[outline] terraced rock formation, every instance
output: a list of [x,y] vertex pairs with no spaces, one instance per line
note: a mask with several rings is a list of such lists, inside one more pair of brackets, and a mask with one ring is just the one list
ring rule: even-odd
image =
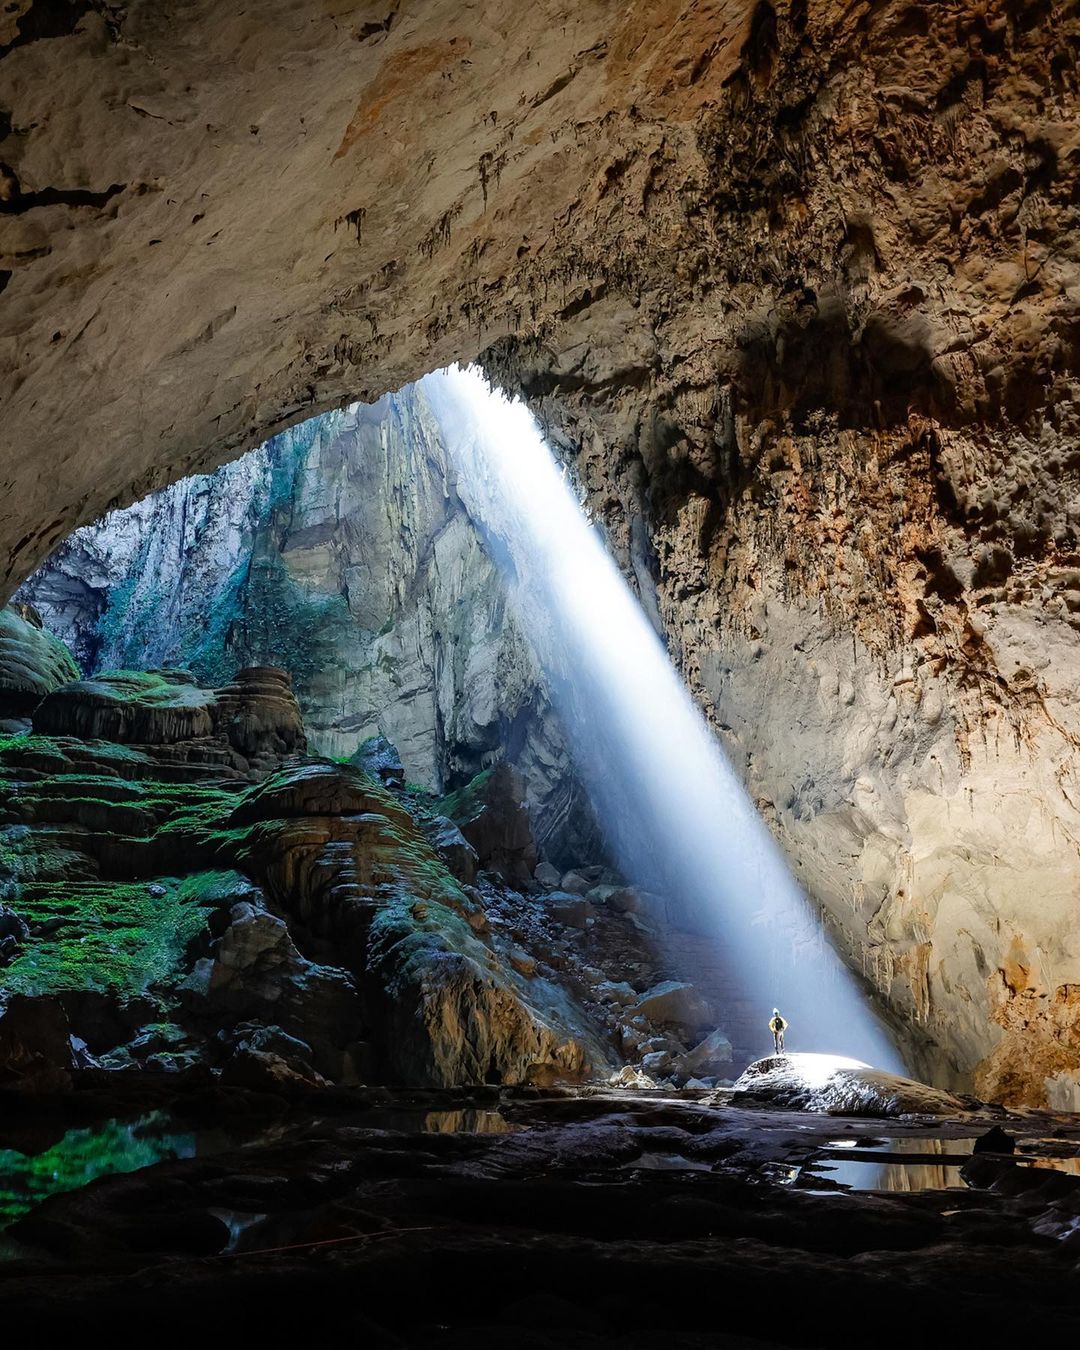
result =
[[0,743],[3,894],[28,931],[5,956],[0,993],[60,997],[74,1030],[94,1056],[117,1052],[116,1067],[157,1055],[159,1064],[207,1061],[235,1074],[320,1074],[339,1082],[367,1078],[418,1083],[521,1082],[545,1074],[574,1079],[605,1059],[603,1048],[575,1040],[574,1006],[540,979],[528,983],[482,936],[487,926],[480,893],[453,878],[400,800],[352,766],[298,757],[305,744],[299,712],[283,671],[244,671],[224,690],[204,690],[179,673],[120,673],[64,685],[39,702],[29,731]]

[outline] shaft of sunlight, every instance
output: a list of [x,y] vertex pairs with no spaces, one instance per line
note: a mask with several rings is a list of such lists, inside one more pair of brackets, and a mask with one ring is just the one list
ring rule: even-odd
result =
[[423,380],[424,393],[436,412],[459,476],[458,490],[510,580],[521,624],[535,649],[577,765],[620,866],[633,881],[670,898],[686,917],[721,943],[748,999],[766,1009],[778,1005],[791,1024],[788,1047],[855,1055],[881,1068],[903,1070],[899,1057],[854,980],[831,946],[824,929],[596,530],[589,524],[527,406],[491,388],[477,369],[440,370]]

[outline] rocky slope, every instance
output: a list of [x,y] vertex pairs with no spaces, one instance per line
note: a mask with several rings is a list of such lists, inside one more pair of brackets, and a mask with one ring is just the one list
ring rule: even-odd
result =
[[[28,672],[43,686],[21,728],[0,740],[0,1085],[45,1091],[79,1064],[117,1070],[215,1070],[225,1082],[272,1090],[357,1081],[439,1086],[602,1079],[625,1064],[633,1081],[672,1080],[710,1085],[732,1067],[736,1051],[716,1023],[742,1031],[723,981],[691,986],[653,952],[647,902],[598,865],[564,875],[538,859],[521,775],[503,763],[444,799],[408,788],[390,746],[350,764],[307,756],[303,722],[286,673],[270,668],[246,668],[217,690],[198,685],[188,673],[116,671],[85,680],[57,678],[61,656],[76,674],[62,644],[11,610],[4,612],[0,692],[24,700]],[[756,1048],[739,1042],[740,1063]]]
[[189,478],[70,536],[18,592],[75,652],[86,671],[183,667],[211,685],[248,663],[278,665],[292,674],[311,749],[329,756],[350,755],[371,736],[385,736],[399,752],[407,780],[435,793],[459,787],[499,758],[510,757],[528,779],[533,824],[543,848],[565,864],[595,851],[597,834],[528,644],[514,619],[512,597],[485,550],[483,540],[455,490],[455,471],[422,390],[414,388],[305,423],[212,475]]

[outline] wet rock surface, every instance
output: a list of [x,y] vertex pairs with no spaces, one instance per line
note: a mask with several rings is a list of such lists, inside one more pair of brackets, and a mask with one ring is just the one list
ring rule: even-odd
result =
[[[51,1108],[87,1122],[157,1106],[195,1134],[229,1102],[234,1134],[199,1157],[170,1161],[45,1200],[6,1233],[17,1259],[0,1265],[0,1307],[9,1323],[31,1316],[43,1332],[72,1328],[93,1309],[98,1318],[114,1308],[175,1327],[291,1331],[309,1327],[315,1297],[323,1332],[358,1331],[373,1345],[456,1344],[495,1334],[535,1346],[861,1346],[871,1325],[875,1344],[901,1347],[925,1333],[995,1343],[1034,1334],[1065,1338],[1077,1331],[1078,1254],[1071,1236],[1080,1214],[1080,1177],[1048,1166],[1055,1148],[1063,1165],[1080,1150],[1077,1118],[1032,1115],[1004,1118],[1018,1145],[1013,1159],[981,1152],[982,1181],[945,1190],[934,1184],[941,1167],[1003,1120],[978,1116],[890,1123],[886,1142],[865,1122],[708,1105],[699,1094],[613,1092],[512,1094],[491,1089],[439,1093],[315,1092],[291,1083],[272,1093],[127,1077],[119,1090],[86,1073],[77,1092]],[[871,1188],[845,1190],[828,1171],[839,1154],[907,1160],[868,1168]],[[41,1147],[49,1116],[40,1104],[3,1128],[26,1148]],[[911,1187],[875,1189],[884,1172],[904,1172]]]
[[841,1057],[806,1053],[770,1056],[751,1063],[734,1083],[734,1101],[741,1104],[751,1101],[767,1106],[802,1111],[818,1111],[831,1114],[888,1117],[911,1115],[954,1115],[965,1106],[957,1097],[905,1077],[877,1070],[863,1063]]

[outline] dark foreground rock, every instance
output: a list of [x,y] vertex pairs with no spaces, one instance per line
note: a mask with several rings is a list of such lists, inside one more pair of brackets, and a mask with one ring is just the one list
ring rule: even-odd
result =
[[[1009,1163],[1010,1185],[991,1178],[977,1188],[839,1192],[819,1170],[839,1135],[854,1156],[882,1144],[866,1123],[708,1106],[695,1096],[619,1093],[511,1095],[480,1089],[470,1094],[326,1094],[321,1123],[310,1123],[310,1106],[248,1116],[249,1146],[166,1163],[47,1199],[8,1232],[23,1259],[0,1266],[0,1313],[6,1326],[33,1326],[38,1338],[77,1334],[88,1322],[212,1337],[299,1336],[379,1347],[518,1345],[534,1350],[681,1347],[694,1350],[941,1345],[1071,1344],[1080,1330],[1080,1272],[1075,1244],[1059,1235],[1080,1212],[1080,1179],[1045,1170],[1039,1148],[1080,1149],[1080,1120],[1018,1118],[1022,1161]],[[945,1157],[986,1120],[891,1126],[909,1146]],[[198,1140],[200,1118],[221,1116],[220,1090],[176,1096],[171,1106]],[[234,1123],[262,1099],[229,1088]]]

